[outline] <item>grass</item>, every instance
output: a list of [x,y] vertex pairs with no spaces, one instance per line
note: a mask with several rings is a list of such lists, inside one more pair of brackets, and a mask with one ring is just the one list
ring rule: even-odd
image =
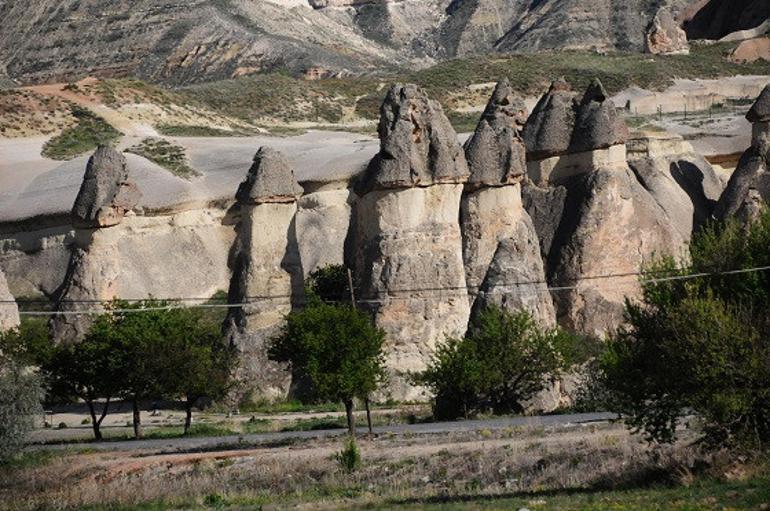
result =
[[123,135],[102,118],[90,111],[80,107],[72,107],[72,113],[77,122],[74,126],[65,129],[58,135],[49,140],[42,149],[42,156],[56,160],[69,160],[93,150],[100,145],[112,144]]
[[[470,102],[483,105],[490,91],[470,91],[469,85],[492,82],[507,77],[518,92],[525,95],[541,95],[553,79],[563,75],[577,89],[585,88],[594,77],[600,78],[610,93],[616,93],[632,85],[653,89],[664,89],[676,78],[712,78],[742,74],[767,74],[767,66],[762,62],[743,64],[730,62],[725,56],[736,46],[733,42],[709,45],[694,45],[690,55],[656,56],[636,53],[612,53],[604,55],[589,51],[557,51],[534,54],[503,54],[447,61],[423,70],[394,74],[308,81],[278,72],[195,86],[179,90],[187,99],[212,109],[251,122],[258,119],[273,119],[286,122],[297,121],[338,122],[348,117],[377,120],[380,104],[386,92],[386,84],[397,82],[412,82],[424,87],[430,96],[438,100],[451,112]],[[467,131],[470,115],[452,114],[458,128]]]
[[193,125],[161,124],[155,127],[159,133],[165,136],[186,137],[229,137],[248,136],[254,134],[236,130],[226,130],[207,126]]
[[186,179],[190,179],[201,175],[196,170],[189,166],[184,147],[173,144],[166,140],[158,138],[146,138],[137,145],[127,149],[126,152],[132,153],[143,157],[155,163],[169,171],[176,176]]

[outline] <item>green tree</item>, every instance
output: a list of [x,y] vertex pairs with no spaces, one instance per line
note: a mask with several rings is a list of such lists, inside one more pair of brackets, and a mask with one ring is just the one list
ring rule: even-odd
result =
[[13,458],[23,447],[29,433],[34,428],[34,417],[42,415],[42,402],[44,394],[40,375],[23,364],[0,351],[0,464]]
[[452,339],[440,347],[426,370],[416,377],[417,382],[427,386],[434,393],[434,417],[445,419],[472,416],[482,412],[506,413],[523,411],[523,404],[558,378],[569,362],[565,354],[572,338],[560,329],[542,329],[527,312],[512,313],[495,306],[482,311],[463,339]]
[[349,306],[319,302],[288,315],[281,334],[273,340],[269,353],[271,359],[280,362],[287,362],[308,380],[310,389],[309,399],[341,402],[346,406],[348,428],[351,435],[355,435],[355,422],[353,413],[354,399],[366,399],[383,380],[385,374],[382,348],[386,333],[376,327],[368,315]]
[[349,282],[348,269],[342,265],[330,265],[319,269],[311,273],[305,284],[306,295],[308,296],[308,301],[312,304],[314,300],[319,300],[326,303],[351,303],[351,293]]
[[194,407],[202,407],[206,401],[212,401],[223,398],[231,387],[232,376],[236,360],[236,352],[223,341],[221,330],[221,322],[208,316],[203,311],[192,309],[175,309],[166,313],[162,319],[166,323],[164,344],[161,355],[165,369],[161,386],[161,394],[171,397],[183,397],[186,415],[183,433],[188,434],[192,423],[192,411]]
[[766,214],[746,227],[734,221],[709,226],[694,237],[690,245],[690,258],[678,264],[671,258],[665,258],[653,264],[648,270],[661,277],[688,274],[715,274],[697,278],[665,281],[657,280],[643,284],[643,297],[639,303],[626,304],[626,325],[609,341],[608,350],[601,363],[603,382],[612,395],[612,401],[631,427],[644,432],[649,440],[669,442],[676,438],[676,430],[685,415],[693,414],[702,422],[704,443],[714,446],[734,445],[761,446],[770,441],[770,271],[733,272],[736,270],[770,266],[770,214]]
[[[54,347],[49,357],[41,364],[44,372],[50,380],[52,398],[70,402],[74,398],[85,402],[89,410],[94,437],[98,441],[102,440],[101,425],[108,413],[112,400],[120,395],[126,369],[125,358],[121,352],[122,345],[116,339],[112,318],[105,314],[97,317],[85,338],[80,343],[61,345]],[[97,411],[97,403],[103,399],[101,410]]]

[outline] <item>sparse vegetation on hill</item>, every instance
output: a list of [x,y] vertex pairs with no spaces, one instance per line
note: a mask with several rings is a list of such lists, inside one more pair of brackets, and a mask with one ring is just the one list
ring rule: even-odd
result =
[[201,175],[197,171],[190,166],[184,148],[174,144],[166,140],[158,138],[145,138],[140,144],[126,149],[126,152],[141,156],[151,161],[168,170],[175,175],[187,179]]
[[114,143],[122,134],[103,119],[89,110],[81,107],[72,106],[72,114],[77,120],[77,124],[64,130],[58,135],[49,140],[43,147],[42,156],[56,160],[69,160],[86,153],[101,145],[109,145]]

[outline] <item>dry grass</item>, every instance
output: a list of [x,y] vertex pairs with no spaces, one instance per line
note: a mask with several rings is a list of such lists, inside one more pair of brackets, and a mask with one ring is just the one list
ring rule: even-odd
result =
[[308,504],[338,507],[342,504],[366,504],[463,495],[489,497],[521,493],[628,488],[654,483],[686,482],[698,465],[707,461],[694,450],[683,445],[652,449],[618,426],[588,428],[482,431],[444,435],[387,435],[360,442],[364,468],[352,474],[345,473],[333,457],[340,447],[340,439],[298,441],[276,446],[234,446],[209,452],[178,453],[138,452],[73,454],[47,459],[43,466],[20,467],[0,474],[0,508],[9,510],[46,509],[67,509],[103,504],[133,506],[162,501],[162,507],[206,505],[206,501],[258,504],[269,502],[285,505]]

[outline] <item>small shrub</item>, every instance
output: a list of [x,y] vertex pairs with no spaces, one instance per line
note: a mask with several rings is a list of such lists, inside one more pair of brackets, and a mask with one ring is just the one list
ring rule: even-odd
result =
[[66,423],[62,422],[61,422],[57,425],[57,429],[61,430],[69,428],[68,427],[68,425]]
[[354,437],[350,437],[346,442],[344,447],[335,457],[342,469],[348,473],[354,472],[360,468],[361,464],[361,455]]
[[25,442],[28,434],[34,428],[34,418],[42,414],[42,400],[44,394],[39,376],[19,364],[0,355],[0,463],[5,463],[12,459],[19,453]]
[[42,149],[42,156],[56,160],[69,160],[95,149],[100,145],[109,145],[115,142],[122,134],[99,116],[83,107],[72,106],[72,113],[77,121],[76,125],[66,129],[60,134],[47,142]]
[[137,145],[126,149],[126,152],[135,154],[151,161],[168,170],[173,174],[182,178],[189,179],[200,175],[201,174],[189,166],[188,160],[184,148],[159,138],[146,138]]

